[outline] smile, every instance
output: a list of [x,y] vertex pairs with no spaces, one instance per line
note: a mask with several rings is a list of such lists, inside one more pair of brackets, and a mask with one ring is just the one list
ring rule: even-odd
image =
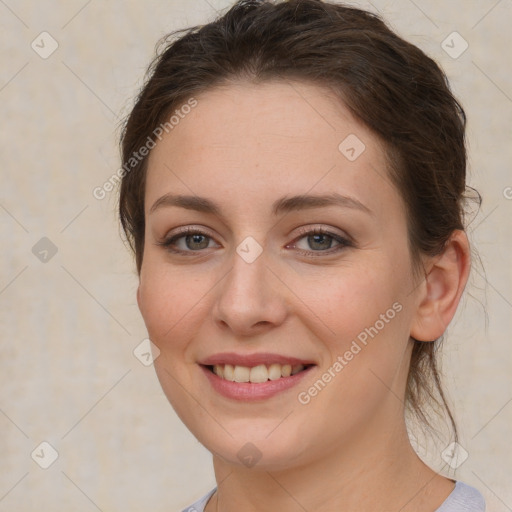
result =
[[225,398],[243,402],[263,401],[282,393],[298,385],[317,365],[311,362],[274,354],[246,356],[220,354],[203,361],[198,365],[209,384],[211,390]]

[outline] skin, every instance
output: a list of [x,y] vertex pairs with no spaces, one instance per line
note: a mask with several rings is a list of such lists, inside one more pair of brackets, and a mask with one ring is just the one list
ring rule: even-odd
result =
[[[378,138],[351,115],[347,108],[320,86],[301,83],[270,82],[258,85],[240,82],[213,89],[197,96],[198,105],[151,150],[145,196],[146,222],[145,246],[137,298],[151,340],[161,350],[154,366],[165,394],[185,425],[212,452],[218,490],[206,507],[206,511],[360,511],[391,510],[433,512],[453,490],[454,482],[435,473],[418,458],[409,442],[405,426],[403,401],[412,345],[411,337],[431,341],[442,334],[453,316],[469,273],[469,251],[464,233],[456,230],[441,256],[423,259],[424,274],[414,274],[407,239],[406,213],[400,194],[389,180],[383,147]],[[247,354],[270,352],[310,360],[317,364],[298,386],[259,402],[238,402],[214,392],[197,362],[220,351]],[[296,399],[299,392],[308,390],[349,347],[358,334],[374,324],[397,302],[403,308],[306,406]],[[354,198],[369,210],[337,205],[301,209],[274,215],[271,207],[278,198],[304,194],[324,195],[334,192]],[[166,193],[204,197],[218,204],[219,214],[166,205],[150,211],[153,204]],[[174,235],[181,226],[193,226],[205,233],[204,244],[188,245],[185,236],[175,243],[188,254],[177,254],[158,244]],[[340,142],[353,133],[367,146],[362,154],[352,163],[338,149]],[[254,262],[248,264],[235,250],[247,236],[253,237],[264,250]],[[351,240],[348,246],[326,237],[319,249],[304,232],[318,227]],[[240,462],[237,452],[250,441],[262,456],[251,469]]]

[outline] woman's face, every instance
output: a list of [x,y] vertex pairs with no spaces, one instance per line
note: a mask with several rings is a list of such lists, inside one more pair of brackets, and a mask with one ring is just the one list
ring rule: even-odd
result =
[[409,336],[419,300],[411,269],[405,213],[401,197],[389,179],[383,150],[377,138],[351,116],[347,109],[320,87],[298,83],[273,82],[257,86],[240,82],[196,96],[197,104],[153,149],[149,158],[145,198],[146,232],[138,299],[150,338],[160,351],[154,365],[164,392],[184,423],[209,450],[231,463],[283,469],[360,447],[371,451],[403,423],[403,398],[411,348]]

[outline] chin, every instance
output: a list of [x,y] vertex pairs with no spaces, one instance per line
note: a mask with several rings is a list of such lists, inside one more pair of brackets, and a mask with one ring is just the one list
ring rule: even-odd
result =
[[291,425],[287,424],[287,428],[280,431],[276,427],[283,418],[279,418],[275,421],[263,420],[259,421],[245,418],[229,423],[222,423],[225,430],[212,420],[200,425],[195,421],[185,421],[186,425],[196,438],[214,455],[228,463],[239,466],[245,466],[250,469],[273,471],[283,470],[301,463],[306,455],[304,439],[300,438],[299,432],[295,432]]

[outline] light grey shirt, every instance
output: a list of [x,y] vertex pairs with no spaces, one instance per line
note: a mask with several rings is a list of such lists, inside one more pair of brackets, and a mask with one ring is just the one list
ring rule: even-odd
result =
[[[452,492],[439,508],[434,512],[485,512],[485,502],[483,497],[478,490],[461,482],[456,482],[455,488]],[[216,489],[215,488],[197,502],[182,511],[183,512],[203,512],[208,501],[214,493]]]

